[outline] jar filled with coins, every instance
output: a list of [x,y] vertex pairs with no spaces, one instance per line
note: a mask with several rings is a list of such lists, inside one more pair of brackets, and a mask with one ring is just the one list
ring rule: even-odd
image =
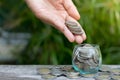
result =
[[99,46],[100,45],[92,44],[80,44],[78,45],[77,45],[74,47],[72,59],[72,65],[75,70],[79,72],[81,73],[79,74],[89,74],[98,72],[98,71],[100,68],[102,63],[102,59],[101,52]]

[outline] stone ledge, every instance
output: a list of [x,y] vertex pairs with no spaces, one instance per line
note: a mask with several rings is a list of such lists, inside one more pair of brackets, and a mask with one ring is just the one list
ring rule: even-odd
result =
[[[66,65],[0,65],[0,80],[45,80],[40,77],[42,76],[37,74],[37,69],[43,67],[50,67],[48,68],[53,67],[61,67]],[[79,80],[79,79],[68,79],[68,78],[61,76],[62,77],[58,77],[55,79],[53,80]],[[112,68],[120,68],[120,65],[102,65],[105,66]],[[89,80],[87,79],[92,80],[96,80],[92,78],[80,78],[80,79],[81,80]],[[68,64],[67,66],[69,66]]]

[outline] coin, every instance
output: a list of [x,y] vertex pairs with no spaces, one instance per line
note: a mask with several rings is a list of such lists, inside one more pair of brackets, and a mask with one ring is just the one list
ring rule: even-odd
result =
[[111,72],[109,71],[113,69],[107,66],[102,66],[99,71],[102,72]]
[[80,63],[84,63],[87,58],[85,58],[77,57],[77,59]]
[[111,71],[110,72],[115,75],[119,75],[120,77],[120,68],[113,68],[109,70]]
[[72,33],[77,34],[83,34],[83,31],[81,26],[77,26],[79,25],[75,22],[71,21],[66,21],[65,24]]
[[71,79],[72,77],[72,79],[75,78],[79,78],[80,76],[79,72],[68,72],[67,75],[67,77]]
[[50,69],[48,68],[40,68],[38,69],[37,70],[38,74],[44,75],[45,74],[49,74],[50,73]]
[[98,64],[97,64],[92,60],[94,59],[88,59],[90,60],[86,60],[86,64],[87,64],[92,67],[93,67],[93,68],[98,66]]
[[101,56],[97,54],[100,52],[99,51],[95,49],[95,54],[96,52],[95,56],[94,54],[93,57],[92,57],[95,63],[98,64],[102,61],[99,61],[102,59],[98,58]]
[[61,67],[62,72],[63,71],[67,71],[68,72],[73,71],[73,70],[72,66],[65,66]]
[[98,75],[94,78],[97,80],[110,80],[111,78],[111,74],[107,72],[101,72],[103,73],[98,73]]
[[49,74],[45,74],[47,75],[42,75],[42,78],[46,80],[47,79],[52,79],[57,77]]
[[72,79],[80,78],[80,76],[67,76],[67,78]]
[[120,80],[120,76],[116,75],[114,75],[113,77],[112,75],[112,80]]
[[64,23],[68,26],[77,26],[78,24],[72,21],[69,21],[69,20]]
[[81,26],[77,26],[73,28],[71,25],[71,28],[68,28],[72,31],[79,32],[82,31],[78,28]]
[[100,57],[98,55],[94,55],[92,58],[95,63],[98,64],[99,64],[100,61],[98,57]]
[[85,74],[81,76],[83,76],[83,77],[87,78],[91,78],[95,77],[95,74]]
[[78,31],[74,29],[69,31],[73,32],[71,33],[78,34],[83,34],[83,33],[79,27],[78,30]]
[[54,68],[51,69],[51,74],[55,76],[59,76],[60,75],[64,73],[58,69]]
[[95,50],[93,49],[87,49],[83,48],[80,52],[79,55],[84,58],[92,58],[93,55],[95,55]]

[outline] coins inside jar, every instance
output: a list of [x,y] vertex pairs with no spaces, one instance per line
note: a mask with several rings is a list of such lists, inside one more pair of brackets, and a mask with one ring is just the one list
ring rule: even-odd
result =
[[73,55],[72,63],[75,70],[80,72],[81,74],[94,73],[98,72],[99,67],[100,69],[101,63],[101,54],[99,50],[99,47],[98,46],[94,46],[93,44],[93,46],[89,44],[80,44],[82,45],[78,45],[74,48]]
[[75,22],[71,21],[66,21],[65,24],[72,33],[77,34],[83,34],[83,30],[82,27]]

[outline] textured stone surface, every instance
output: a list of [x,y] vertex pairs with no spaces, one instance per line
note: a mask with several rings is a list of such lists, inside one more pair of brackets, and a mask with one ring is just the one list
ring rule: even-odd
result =
[[[38,75],[37,73],[37,69],[41,67],[46,67],[50,68],[51,67],[55,67],[55,68],[60,66],[62,65],[57,66],[47,65],[0,65],[0,80],[45,80],[43,79],[42,79],[41,75]],[[63,76],[59,77],[58,77],[52,80],[96,80],[92,78],[86,78],[74,79],[70,79],[66,77]],[[108,67],[113,68],[120,68],[120,65],[107,65]]]

